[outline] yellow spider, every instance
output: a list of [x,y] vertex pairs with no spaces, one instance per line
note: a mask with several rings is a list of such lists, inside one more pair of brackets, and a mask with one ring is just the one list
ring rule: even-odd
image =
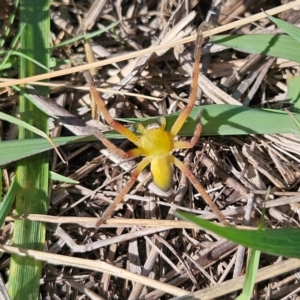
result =
[[190,96],[187,105],[178,117],[169,132],[165,130],[166,123],[166,119],[162,117],[158,121],[145,127],[141,124],[137,125],[141,135],[140,137],[112,118],[95,88],[94,83],[90,81],[90,91],[108,124],[118,132],[124,136],[137,147],[127,152],[118,148],[108,140],[103,140],[104,144],[111,150],[115,152],[124,158],[134,158],[140,156],[145,156],[133,171],[129,180],[110,206],[104,212],[101,218],[96,225],[99,226],[109,218],[117,206],[132,187],[137,179],[140,172],[149,165],[155,185],[164,191],[168,191],[171,187],[172,183],[173,171],[172,165],[176,166],[183,172],[213,211],[216,215],[220,222],[227,225],[228,223],[223,215],[202,186],[188,168],[178,159],[171,154],[174,149],[186,149],[193,148],[200,137],[202,129],[202,125],[200,121],[200,115],[195,130],[194,135],[190,141],[173,141],[187,119],[194,105],[197,96],[199,67],[201,55],[202,40],[201,25],[197,36],[193,74]]

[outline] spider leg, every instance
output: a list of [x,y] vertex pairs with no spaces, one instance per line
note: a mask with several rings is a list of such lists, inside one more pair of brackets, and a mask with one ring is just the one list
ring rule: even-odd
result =
[[196,189],[202,196],[205,201],[216,215],[220,222],[228,226],[230,225],[223,214],[220,211],[216,205],[212,200],[203,187],[189,169],[182,162],[172,155],[169,156],[171,162],[176,166],[185,174],[192,184]]
[[126,152],[128,158],[133,158],[143,155],[142,151],[138,148],[133,148],[135,149],[132,149]]
[[128,158],[128,153],[124,151],[116,146],[109,140],[106,138],[102,132],[95,128],[92,128],[93,134],[96,138],[97,138],[110,150],[114,152],[123,158]]
[[95,87],[93,82],[89,80],[90,87],[90,91],[97,104],[97,105],[100,109],[105,119],[109,125],[117,131],[124,136],[130,141],[136,145],[139,139],[136,135],[127,128],[125,127],[120,123],[112,118],[107,109],[103,101],[97,91]]
[[150,161],[148,158],[144,158],[137,166],[132,173],[130,178],[123,189],[121,191],[115,199],[113,203],[106,209],[101,217],[101,219],[96,223],[96,227],[98,227],[109,218],[117,206],[123,199],[126,194],[127,194],[134,184],[142,170],[147,167],[148,164],[149,166]]
[[171,129],[171,133],[175,136],[176,136],[182,127],[189,115],[194,106],[197,96],[198,84],[198,80],[200,69],[200,61],[202,50],[203,37],[202,35],[203,29],[206,24],[202,23],[199,28],[196,42],[195,55],[195,59],[192,78],[191,89],[189,97],[188,103],[176,120]]
[[198,141],[201,135],[202,129],[203,125],[202,127],[201,118],[202,112],[199,112],[201,113],[197,116],[196,121],[197,124],[192,138],[190,141],[175,141],[174,144],[174,149],[189,149],[194,147]]

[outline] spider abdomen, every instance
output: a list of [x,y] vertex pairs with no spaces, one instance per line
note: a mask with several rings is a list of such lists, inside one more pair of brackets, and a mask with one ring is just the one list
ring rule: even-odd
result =
[[169,160],[168,161],[168,156],[156,156],[158,157],[154,157],[151,161],[151,174],[152,172],[153,181],[157,187],[164,191],[169,191],[172,185],[173,173],[173,167]]

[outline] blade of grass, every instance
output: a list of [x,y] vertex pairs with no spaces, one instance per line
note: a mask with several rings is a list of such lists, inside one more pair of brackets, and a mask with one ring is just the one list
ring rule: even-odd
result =
[[[51,143],[50,145],[47,140],[38,138],[30,139],[3,141],[0,144],[0,154],[1,152],[0,161],[0,166],[2,166],[27,157],[52,149]],[[75,136],[71,136],[69,137],[61,137],[53,138],[54,143],[58,146],[61,146],[70,143],[81,142],[85,143],[96,140],[96,138],[89,137]]]
[[293,121],[295,124],[297,128],[296,130],[293,130],[293,132],[295,135],[300,136],[300,123],[294,116],[291,112],[286,109],[285,110],[286,112]]
[[14,48],[18,42],[22,31],[24,30],[25,24],[23,24],[23,25],[20,29],[19,33],[15,36],[11,44],[11,49],[7,52],[6,52],[4,57],[0,65],[0,69],[1,71],[3,67],[9,58],[12,53]]
[[[252,249],[250,249],[248,256],[247,262],[247,266],[245,278],[245,283],[244,281],[242,293],[237,299],[238,300],[250,300],[252,296],[252,294],[254,287],[256,275],[258,271],[260,256],[260,251]],[[266,213],[265,204],[268,199],[269,199],[270,193],[270,187],[269,187],[265,196],[264,207],[262,211],[262,215],[261,215],[259,224],[258,229],[261,230],[263,229],[265,221],[265,211]]]
[[17,125],[22,128],[26,129],[34,133],[43,137],[52,145],[55,150],[57,154],[63,162],[65,162],[58,150],[56,146],[49,136],[46,133],[39,129],[21,120],[9,115],[0,112],[0,119],[10,122]]
[[[202,135],[244,135],[253,133],[260,134],[289,133],[295,133],[299,132],[299,114],[291,114],[289,115],[282,111],[266,109],[255,109],[247,107],[228,105],[209,105],[207,106],[197,107],[193,109],[190,117],[179,134],[182,136],[189,136],[193,135],[195,126],[195,118],[202,109],[203,115],[202,121],[203,125],[203,130]],[[13,162],[22,158],[53,149],[46,139],[29,139],[25,141],[20,140],[10,141],[5,141],[0,144],[0,153],[4,153],[0,157],[0,166]],[[55,145],[60,146],[72,142],[88,142],[98,140],[94,137],[90,136],[85,138],[79,136],[52,138]],[[105,137],[111,139],[124,139],[124,137],[113,131],[105,132]],[[149,123],[158,118],[142,119],[119,119],[122,121]],[[167,128],[171,127],[179,113],[166,116],[167,122]]]
[[15,177],[14,178],[9,188],[9,189],[0,205],[0,226],[1,228],[3,224],[7,215],[10,213],[15,197],[19,187],[17,183],[17,181]]
[[223,227],[197,217],[191,214],[182,212],[177,212],[179,217],[198,225],[200,227],[215,233],[235,243],[267,253],[276,255],[280,255],[289,257],[300,258],[300,242],[299,238],[300,232],[300,228],[284,228],[276,229],[254,230],[239,229],[232,227]]
[[[289,116],[283,111],[267,109],[257,109],[241,106],[223,104],[221,105],[207,105],[199,107],[195,107],[192,111],[187,121],[179,133],[182,136],[189,136],[193,135],[196,124],[195,121],[198,114],[203,111],[201,121],[203,125],[203,130],[202,135],[235,135],[256,134],[289,133],[293,133],[297,127]],[[169,130],[178,116],[178,113],[166,115],[167,123],[166,129]],[[125,120],[133,123],[140,122],[149,123],[158,118],[140,118],[138,119],[130,118]],[[111,138],[117,138],[121,136],[110,132],[105,135]],[[293,114],[296,119],[300,120],[298,114]],[[119,120],[124,121],[124,119],[116,119]]]
[[255,283],[255,279],[257,272],[259,263],[260,255],[260,251],[255,250],[251,249],[250,252],[249,257],[247,263],[247,271],[245,277],[245,282],[244,282],[242,294],[238,296],[239,297],[235,300],[250,300],[252,295],[253,288]]
[[51,48],[52,49],[58,48],[67,45],[74,43],[81,40],[87,40],[99,35],[100,35],[105,32],[113,28],[118,24],[119,24],[119,21],[115,22],[114,22],[108,26],[104,28],[91,33],[78,36],[75,37],[67,40]]
[[291,105],[292,105],[292,111],[297,112],[299,112],[300,110],[299,91],[300,80],[300,76],[299,75],[295,75],[287,78],[288,92],[288,96],[287,96]]
[[297,41],[300,42],[300,29],[295,26],[284,21],[269,15],[269,14],[266,13],[267,17],[273,22],[280,28],[284,31],[291,37]]
[[[16,198],[16,205],[15,209],[17,214],[24,214],[33,213],[46,214],[48,207],[49,174],[48,153],[43,153],[21,160],[18,165],[16,179],[20,188]],[[50,38],[50,21],[49,14],[50,2],[37,0],[22,0],[20,3],[20,26],[26,24],[25,28],[21,35],[21,51],[27,55],[32,57],[48,68],[49,64],[49,55],[48,51]],[[8,290],[10,297],[15,300],[21,300],[25,298],[38,299],[39,293],[39,284],[42,268],[42,263],[31,258],[12,255],[10,267]],[[43,250],[45,239],[45,224],[38,222],[29,222],[25,220],[19,220],[15,225],[13,237],[13,245],[25,247],[30,249]],[[47,116],[22,97],[20,99],[20,114],[23,121],[36,127],[48,135],[48,127]],[[20,58],[20,77],[22,78],[42,73],[42,69],[24,58]],[[36,135],[20,126],[19,135],[20,139],[32,138]],[[43,95],[48,93],[48,89],[41,86],[40,91]]]
[[292,37],[286,35],[254,34],[252,35],[224,35],[216,36],[212,37],[211,42],[214,44],[219,44],[242,52],[258,54],[284,58],[293,61],[300,63],[300,55],[299,51],[300,43]]
[[[22,53],[18,51],[15,50],[10,52],[10,55],[13,56],[23,57],[23,58],[33,62],[34,63],[42,68],[46,71],[50,71],[50,68],[48,68],[43,65],[31,57]],[[15,64],[15,63],[8,62],[8,63],[2,65],[1,71],[2,70],[9,68],[16,65]],[[5,51],[1,51],[0,54],[3,54],[4,52]]]
[[4,28],[2,28],[2,32],[0,40],[0,47],[1,49],[5,42],[6,37],[7,38],[12,27],[12,25],[15,19],[17,10],[19,4],[19,0],[15,0],[14,2],[14,6],[13,10],[10,14],[8,19],[6,23],[5,21]]
[[79,184],[79,181],[75,180],[72,179],[59,174],[54,172],[50,171],[50,179],[53,180],[59,181],[64,183],[75,184]]

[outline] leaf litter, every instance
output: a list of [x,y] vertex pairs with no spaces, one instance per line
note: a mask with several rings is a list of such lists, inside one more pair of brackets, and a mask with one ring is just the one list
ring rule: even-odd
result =
[[[41,285],[42,300],[54,294],[57,299],[72,297],[78,299],[169,299],[175,296],[184,298],[187,293],[204,290],[201,299],[236,299],[236,293],[226,294],[226,281],[235,290],[242,289],[242,281],[235,280],[245,272],[245,251],[237,250],[236,245],[215,235],[197,229],[183,221],[176,221],[174,215],[176,209],[192,212],[210,220],[215,218],[180,171],[174,169],[174,189],[169,193],[162,193],[152,184],[149,172],[143,172],[134,188],[119,207],[113,218],[100,228],[93,227],[107,206],[126,183],[135,161],[122,161],[99,142],[66,146],[62,150],[69,163],[64,165],[53,156],[51,163],[53,171],[80,181],[78,186],[54,182],[50,206],[49,215],[59,217],[51,219],[41,216],[28,216],[48,223],[46,248],[49,253],[64,255],[84,259],[79,268],[45,264]],[[176,156],[186,163],[201,182],[218,206],[233,225],[257,226],[263,205],[264,193],[271,186],[270,199],[267,204],[266,227],[299,227],[299,136],[291,134],[266,134],[262,135],[202,137],[197,146],[188,151],[177,151]],[[194,34],[197,26],[216,8],[216,12],[208,20],[213,26],[227,24],[236,19],[271,8],[261,1],[244,5],[244,1],[229,1],[218,4],[215,8],[194,3],[148,2],[117,2],[115,7],[109,2],[102,6],[75,1],[75,6],[56,3],[52,8],[53,46],[88,30],[98,30],[118,20],[117,27],[86,43],[80,42],[61,48],[53,49],[52,54],[57,63],[56,69],[65,69],[64,60],[75,65],[87,62],[90,54],[94,60],[123,54]],[[98,87],[111,89],[103,95],[112,117],[150,117],[164,115],[183,109],[187,101],[191,79],[194,43],[183,45],[179,43],[176,47],[127,61],[105,66],[98,70]],[[242,53],[206,43],[203,50],[201,81],[197,105],[224,104],[246,105],[251,107],[281,109],[290,107],[285,80],[288,74],[299,72],[299,64],[283,65],[282,60]],[[51,99],[57,103],[55,115],[67,116],[76,122],[69,124],[67,119],[52,120],[52,137],[68,134],[80,134],[81,122],[96,127],[101,131],[108,130],[87,91],[73,90],[70,86],[84,86],[85,82],[81,72],[52,79]],[[260,266],[266,277],[256,288],[257,299],[265,299],[269,293],[275,299],[280,299],[297,288],[297,273],[275,274],[272,268],[275,264],[284,263],[285,259],[263,254]],[[276,30],[267,18],[231,31],[235,33],[249,34],[261,30]],[[84,266],[84,260],[102,261],[120,268],[120,273],[89,271]],[[298,23],[299,14],[290,10],[281,14],[283,18],[292,23]],[[2,244],[8,239],[12,224],[7,222],[2,232]],[[136,275],[133,280],[121,275],[121,268]],[[114,90],[136,93],[135,97],[111,93]],[[115,141],[123,149],[131,148],[127,141]],[[6,110],[14,108],[15,101],[3,106]],[[84,131],[93,135],[95,130],[84,126]],[[223,283],[223,290],[215,293],[217,285]],[[2,257],[2,271],[8,267]],[[91,119],[91,115],[100,117],[100,121]],[[13,172],[12,168],[7,168],[8,175]],[[156,285],[147,277],[152,279],[161,285]],[[145,99],[144,95],[154,97]]]

